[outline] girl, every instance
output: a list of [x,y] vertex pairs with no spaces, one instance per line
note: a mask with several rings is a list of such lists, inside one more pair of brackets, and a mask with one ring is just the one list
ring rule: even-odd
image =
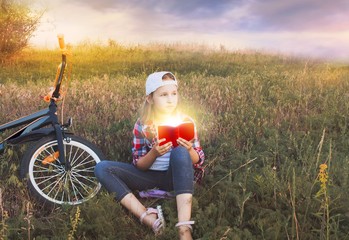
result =
[[192,239],[191,234],[192,226],[191,215],[194,173],[193,175],[193,167],[200,167],[204,160],[204,154],[200,146],[195,127],[194,139],[190,141],[180,138],[177,139],[178,146],[174,148],[171,142],[161,144],[167,139],[157,139],[157,126],[175,118],[180,118],[180,120],[193,121],[192,119],[179,113],[177,109],[178,97],[177,80],[171,72],[156,72],[148,76],[146,83],[146,99],[140,117],[135,124],[133,132],[133,164],[111,161],[102,161],[98,163],[95,169],[95,174],[99,181],[109,192],[116,193],[116,199],[126,208],[139,218],[141,223],[145,224],[152,228],[156,235],[162,233],[165,227],[165,223],[162,211],[159,205],[157,209],[149,208],[145,208],[134,195],[131,191],[136,190],[140,191],[148,189],[157,188],[169,191],[174,191],[176,197],[178,220],[176,227],[178,227],[180,239]]

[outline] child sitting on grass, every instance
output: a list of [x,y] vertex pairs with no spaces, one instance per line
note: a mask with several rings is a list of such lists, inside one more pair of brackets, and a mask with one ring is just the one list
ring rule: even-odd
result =
[[146,99],[140,117],[135,124],[133,131],[133,164],[113,161],[102,161],[98,163],[95,169],[95,175],[101,183],[109,192],[116,193],[116,199],[126,208],[139,218],[141,223],[145,224],[152,228],[156,235],[161,234],[165,227],[165,223],[161,207],[158,205],[157,209],[147,208],[135,197],[132,191],[136,190],[140,191],[148,189],[157,188],[168,191],[174,191],[177,205],[178,222],[175,227],[178,227],[180,239],[192,239],[191,233],[193,221],[191,221],[191,216],[194,172],[193,168],[201,166],[204,160],[204,153],[200,145],[195,126],[194,135],[194,139],[188,141],[182,138],[177,139],[178,147],[173,147],[171,141],[163,144],[166,140],[157,138],[157,126],[167,122],[172,119],[177,118],[181,120],[194,122],[192,119],[179,113],[177,109],[178,99],[178,82],[174,75],[170,72],[156,72],[149,75],[146,81]]

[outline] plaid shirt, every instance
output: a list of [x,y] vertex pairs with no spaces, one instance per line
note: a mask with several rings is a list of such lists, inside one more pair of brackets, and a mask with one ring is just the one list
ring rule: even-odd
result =
[[[133,146],[132,150],[133,160],[133,164],[136,165],[138,160],[143,156],[147,154],[155,143],[157,139],[157,130],[156,126],[152,123],[142,125],[139,118],[134,126],[133,133]],[[198,153],[199,157],[199,162],[193,165],[195,171],[195,175],[200,174],[199,179],[195,179],[195,181],[200,181],[203,173],[202,165],[205,159],[205,156],[200,144],[197,133],[196,126],[195,128],[194,137],[195,139],[193,145],[194,150]],[[185,116],[184,120],[188,120],[194,122],[191,118]],[[194,177],[197,178],[197,176]]]

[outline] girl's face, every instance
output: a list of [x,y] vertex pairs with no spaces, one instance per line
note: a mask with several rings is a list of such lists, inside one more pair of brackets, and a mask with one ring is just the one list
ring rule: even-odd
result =
[[156,114],[164,115],[168,115],[172,114],[177,106],[178,101],[178,97],[177,86],[173,84],[169,85],[166,85],[159,88],[155,91],[153,92],[152,99],[152,104],[154,105],[154,109]]

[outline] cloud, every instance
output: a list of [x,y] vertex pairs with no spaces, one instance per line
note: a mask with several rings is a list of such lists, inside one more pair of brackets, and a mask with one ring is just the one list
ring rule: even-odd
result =
[[156,25],[156,21],[160,21],[162,26],[165,26],[202,31],[221,32],[234,30],[257,31],[307,31],[311,30],[334,31],[341,31],[349,29],[349,1],[345,0],[328,1],[310,0],[294,0],[290,1],[268,0],[220,0],[218,1],[208,0],[106,0],[75,0],[74,2],[97,11],[105,12],[112,11],[133,15],[134,21],[139,23],[140,26],[145,27],[143,23],[150,23]]
[[116,9],[119,11],[127,11],[135,8],[140,10],[142,9],[144,13],[148,12],[149,15],[159,13],[164,13],[164,14],[180,16],[188,18],[211,18],[219,16],[229,9],[242,4],[243,0],[230,1],[232,0],[222,0],[218,1],[206,0],[151,0],[144,1],[136,0],[125,0],[121,1],[109,0],[77,0],[74,2],[79,2],[94,9],[101,11],[104,11],[108,9]]
[[268,0],[263,1],[261,0],[257,0],[249,2],[249,14],[254,16],[254,22],[250,24],[254,30],[263,31],[267,30],[278,31],[280,30],[285,31],[334,31],[341,31],[349,29],[349,1],[345,0],[328,1],[324,0],[323,1],[315,0],[296,0],[290,1]]
[[[113,0],[75,0],[74,3],[78,3],[82,6],[91,8],[91,10],[101,12],[120,12],[132,16],[132,21],[139,30],[147,31],[153,29],[166,32],[166,29],[171,29],[175,31],[183,31],[214,32],[223,28],[236,29],[240,20],[230,13],[239,11],[244,5],[244,1],[240,0],[222,0],[218,1],[206,0],[148,0],[146,1],[132,0],[117,1]],[[241,14],[236,15],[241,17]]]
[[205,31],[214,33],[218,31],[235,31],[239,30],[258,31],[320,31],[343,31],[349,29],[349,1],[345,0],[328,1],[324,0],[296,0],[290,1],[268,0],[221,0],[217,1],[209,0],[131,0],[75,0],[74,3],[98,12],[117,12],[132,15],[132,22],[141,29],[146,30],[152,28],[162,30],[172,28],[176,30],[196,31],[201,32]]
[[195,43],[216,46],[223,45],[232,50],[241,49],[259,49],[315,56],[337,56],[348,59],[349,52],[349,18],[346,13],[349,12],[349,0],[337,0],[335,4],[325,0],[297,0],[289,1],[267,0],[150,0],[57,0],[49,2],[50,6],[45,16],[47,22],[41,26],[34,41],[45,45],[53,39],[51,46],[56,46],[55,33],[65,33],[69,42],[76,43],[87,39],[104,41],[110,38],[125,44],[157,42],[178,43]]

